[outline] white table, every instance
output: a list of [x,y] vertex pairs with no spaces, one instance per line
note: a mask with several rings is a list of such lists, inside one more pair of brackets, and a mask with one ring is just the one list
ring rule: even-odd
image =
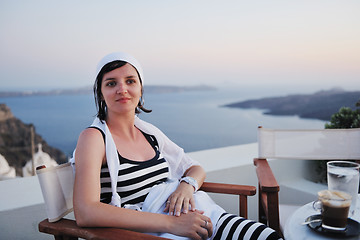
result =
[[[289,218],[289,219],[285,225],[284,236],[286,240],[319,240],[340,239],[344,238],[340,238],[325,236],[320,234],[316,232],[309,227],[305,225],[301,225],[305,220],[308,217],[312,215],[318,214],[320,213],[313,209],[313,201],[301,207],[294,212]],[[351,218],[359,222],[360,222],[360,193],[357,201],[357,207],[354,216]],[[350,238],[346,238],[346,240],[360,240],[360,235]]]

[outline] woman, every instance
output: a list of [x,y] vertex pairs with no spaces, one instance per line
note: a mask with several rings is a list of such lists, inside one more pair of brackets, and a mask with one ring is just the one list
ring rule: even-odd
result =
[[[142,95],[143,91],[143,74],[140,64],[131,56],[125,53],[113,53],[106,56],[99,62],[94,90],[98,111],[97,117],[91,127],[86,129],[80,134],[75,154],[76,172],[74,190],[74,208],[76,220],[79,226],[117,227],[141,232],[156,233],[165,233],[157,235],[168,237],[182,236],[192,239],[205,239],[213,237],[219,239],[235,232],[241,236],[245,234],[245,239],[252,235],[254,239],[279,239],[274,231],[259,223],[255,223],[226,213],[223,209],[216,205],[205,195],[200,192],[194,194],[205,179],[205,172],[201,166],[185,154],[182,149],[172,142],[158,129],[152,125],[141,120],[135,115],[141,111],[151,112],[143,107]],[[204,213],[201,209],[197,211],[197,205],[207,202],[212,206],[206,208],[212,209],[210,213]],[[246,224],[246,229],[238,226]],[[154,203],[159,203],[155,210]],[[232,231],[227,230],[233,226]]]

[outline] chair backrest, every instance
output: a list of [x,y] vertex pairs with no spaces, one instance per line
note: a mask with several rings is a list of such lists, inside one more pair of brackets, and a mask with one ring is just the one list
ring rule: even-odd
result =
[[70,163],[62,164],[57,166],[47,167],[43,166],[37,167],[36,171],[41,188],[45,204],[47,214],[49,222],[54,222],[59,220],[73,210],[73,196],[74,174],[73,168]]
[[270,129],[258,127],[258,158],[254,158],[254,162],[259,182],[259,221],[267,224],[281,234],[279,212],[279,193],[280,188],[272,171],[266,159],[287,159],[316,160],[356,160],[360,159],[360,129],[323,129],[317,130],[313,129],[307,130],[285,129]]
[[258,130],[258,134],[259,158],[293,159],[312,160],[320,160],[351,159],[355,160],[360,159],[360,128],[350,129],[321,129],[317,130],[313,129],[305,130],[296,130],[292,129],[288,130],[284,129],[270,129],[259,127]]

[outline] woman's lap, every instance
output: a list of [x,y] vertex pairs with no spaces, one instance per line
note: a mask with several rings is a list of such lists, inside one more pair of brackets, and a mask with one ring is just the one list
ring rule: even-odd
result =
[[261,223],[243,218],[232,214],[224,213],[219,219],[216,225],[216,230],[213,240],[232,239],[257,240],[276,240],[281,239],[277,233],[272,229]]

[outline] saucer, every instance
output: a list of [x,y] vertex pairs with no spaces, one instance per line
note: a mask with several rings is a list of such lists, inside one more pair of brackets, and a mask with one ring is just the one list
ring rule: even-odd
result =
[[[321,226],[322,222],[321,221],[309,223],[308,226],[309,227],[316,232],[323,234],[331,235],[335,236],[335,235],[339,236],[346,237],[356,236],[360,234],[360,223],[350,218],[348,218],[348,223],[346,229],[342,231],[334,231],[328,230],[324,228]],[[320,214],[316,215],[313,215],[305,219],[307,220],[304,221],[309,221],[318,219],[322,219]]]

